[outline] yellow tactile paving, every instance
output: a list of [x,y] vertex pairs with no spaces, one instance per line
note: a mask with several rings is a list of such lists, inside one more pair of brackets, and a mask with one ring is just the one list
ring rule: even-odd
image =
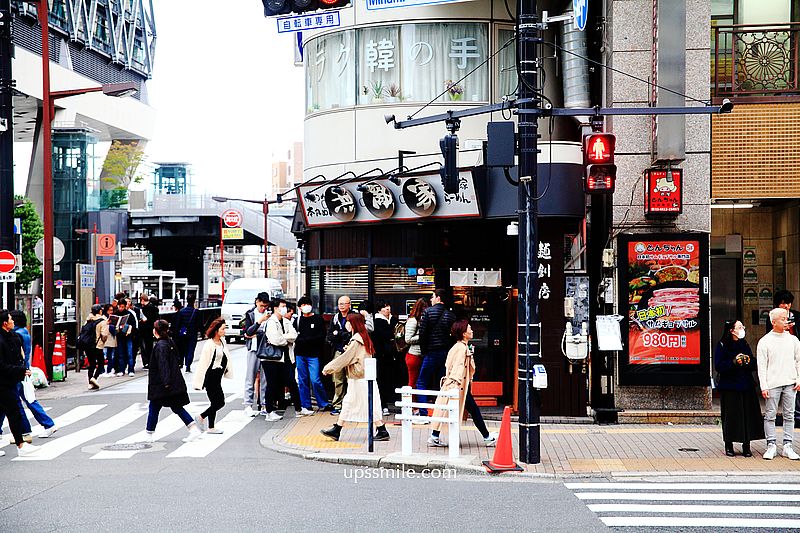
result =
[[362,447],[362,444],[342,442],[343,441],[335,441],[322,435],[316,436],[309,436],[298,435],[294,436],[288,436],[283,439],[285,443],[292,445],[310,448],[341,449],[358,449]]

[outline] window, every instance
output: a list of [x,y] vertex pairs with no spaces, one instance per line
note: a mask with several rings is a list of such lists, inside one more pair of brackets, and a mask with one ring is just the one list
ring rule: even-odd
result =
[[355,105],[355,31],[350,30],[314,39],[309,43],[304,52],[307,92],[307,113],[318,111]]
[[497,71],[497,78],[499,81],[499,96],[511,96],[516,94],[518,89],[518,80],[516,68],[516,44],[512,42],[515,38],[515,34],[514,30],[508,29],[500,29],[498,32],[498,41],[496,45],[496,50],[500,50],[496,57]]

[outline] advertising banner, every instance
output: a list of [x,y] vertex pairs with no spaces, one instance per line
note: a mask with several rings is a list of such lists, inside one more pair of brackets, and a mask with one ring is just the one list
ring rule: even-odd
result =
[[[707,236],[682,234],[678,235],[627,235],[622,243],[624,264],[622,294],[627,294],[625,312],[627,327],[623,327],[623,337],[627,337],[627,369],[629,373],[649,375],[652,384],[666,384],[657,377],[659,368],[673,367],[668,372],[696,371],[702,367],[708,368],[708,329]],[[639,383],[645,384],[639,375]]]

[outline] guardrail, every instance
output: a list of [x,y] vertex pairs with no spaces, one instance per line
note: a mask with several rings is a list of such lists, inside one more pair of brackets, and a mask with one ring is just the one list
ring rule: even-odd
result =
[[[403,422],[401,432],[402,438],[401,455],[408,456],[412,455],[413,422],[440,422],[448,424],[448,443],[450,459],[458,459],[460,451],[460,405],[458,389],[451,389],[444,391],[416,390],[407,385],[394,391],[401,394],[401,401],[395,402],[396,406],[401,407],[401,414],[395,417]],[[413,402],[413,395],[437,396],[436,397],[444,396],[449,398],[447,405]],[[413,415],[413,408],[420,408],[450,411],[447,417]]]

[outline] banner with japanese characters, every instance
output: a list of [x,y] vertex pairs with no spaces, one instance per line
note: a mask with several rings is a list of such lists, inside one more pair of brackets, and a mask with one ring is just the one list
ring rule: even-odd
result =
[[425,218],[452,218],[477,217],[481,215],[471,171],[462,171],[459,177],[459,191],[455,194],[445,194],[439,174],[411,175],[401,179],[398,185],[386,179],[372,181],[366,177],[357,181],[325,184],[318,181],[298,188],[298,196],[307,227],[316,227],[347,223],[364,223],[384,221],[404,221]]

